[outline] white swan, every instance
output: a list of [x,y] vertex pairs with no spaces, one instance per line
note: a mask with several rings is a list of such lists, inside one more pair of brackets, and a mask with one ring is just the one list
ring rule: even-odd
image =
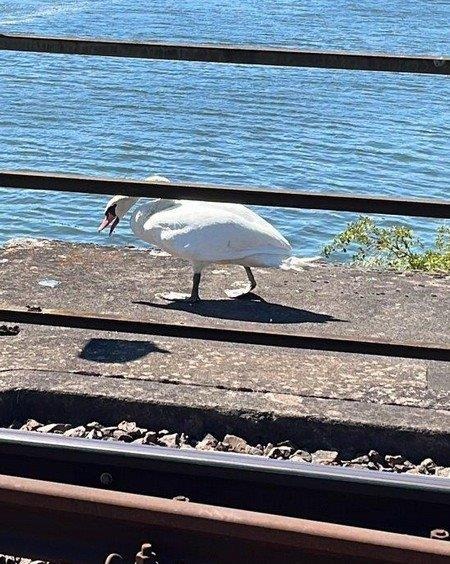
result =
[[[132,215],[131,226],[135,235],[144,241],[156,246],[172,255],[190,261],[194,270],[192,292],[187,299],[192,302],[199,301],[199,287],[202,269],[207,265],[213,263],[242,265],[245,269],[251,286],[244,293],[252,291],[257,285],[250,267],[261,267],[278,268],[293,253],[290,244],[275,228],[258,215],[243,205],[184,200],[158,199],[144,204]],[[98,229],[100,231],[109,226],[111,235],[120,220],[139,199],[135,197],[115,196],[106,204],[105,217]],[[145,180],[149,182],[170,183],[167,178],[159,176],[151,176]],[[238,297],[242,292],[226,291],[229,296]],[[174,300],[174,294],[163,296]]]

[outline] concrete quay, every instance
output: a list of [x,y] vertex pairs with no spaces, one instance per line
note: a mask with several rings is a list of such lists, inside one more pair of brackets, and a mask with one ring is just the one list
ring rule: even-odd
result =
[[[149,338],[118,333],[22,325],[19,334],[0,337],[0,412],[3,425],[13,417],[31,416],[40,419],[72,421],[94,419],[107,423],[128,417],[151,426],[184,428],[191,434],[232,432],[253,440],[269,435],[272,440],[292,439],[309,448],[334,448],[355,453],[372,447],[381,451],[398,451],[416,459],[430,454],[444,465],[450,464],[450,372],[448,364],[416,360],[156,337]],[[93,313],[108,313],[143,320],[264,330],[270,328],[293,334],[310,330],[316,334],[448,343],[449,277],[370,270],[321,264],[306,270],[256,270],[258,300],[232,300],[223,291],[246,282],[243,268],[217,266],[205,271],[201,286],[203,301],[198,304],[168,303],[157,295],[166,291],[189,291],[191,280],[190,266],[174,258],[144,250],[34,240],[11,242],[0,249],[0,303],[3,307],[28,305]]]

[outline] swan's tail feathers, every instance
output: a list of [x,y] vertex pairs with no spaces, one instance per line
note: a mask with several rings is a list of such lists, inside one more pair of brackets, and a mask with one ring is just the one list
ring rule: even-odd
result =
[[322,257],[318,256],[314,257],[304,257],[304,258],[292,256],[283,261],[280,268],[284,270],[291,270],[302,271],[310,268],[314,268],[320,266],[320,261]]

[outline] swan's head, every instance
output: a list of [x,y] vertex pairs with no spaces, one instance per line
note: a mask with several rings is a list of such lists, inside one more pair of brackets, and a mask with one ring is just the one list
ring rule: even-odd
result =
[[105,216],[98,229],[99,232],[109,226],[110,230],[109,234],[111,235],[117,226],[119,222],[126,214],[130,208],[135,202],[137,198],[125,196],[117,195],[110,199],[105,208],[104,214]]
[[[139,199],[135,197],[116,195],[110,199],[105,208],[104,214],[105,216],[98,229],[99,232],[109,226],[110,230],[109,234],[111,235],[117,226],[119,222],[126,214],[133,205]],[[145,182],[162,183],[166,184],[171,182],[166,177],[155,175],[145,178]]]

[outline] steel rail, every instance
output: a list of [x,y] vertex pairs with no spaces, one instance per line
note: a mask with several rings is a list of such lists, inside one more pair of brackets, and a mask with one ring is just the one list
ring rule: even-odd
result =
[[436,218],[450,218],[450,202],[444,200],[377,197],[347,194],[315,193],[287,190],[275,190],[225,187],[194,183],[185,184],[177,183],[164,184],[132,180],[104,178],[51,173],[0,171],[0,187],[67,192],[76,192],[88,194],[121,194],[138,197],[183,199],[248,204],[277,207],[356,212]]
[[[272,548],[282,553],[287,549],[294,549],[284,562],[298,562],[299,555],[306,552],[318,556],[342,556],[350,558],[368,558],[382,562],[427,563],[445,562],[450,556],[450,544],[433,540],[308,520],[193,503],[186,503],[154,497],[68,485],[0,475],[0,507],[6,511],[8,522],[2,526],[8,528],[21,526],[20,514],[28,515],[28,520],[24,520],[29,531],[32,525],[44,541],[49,532],[45,525],[49,516],[53,523],[72,523],[83,522],[87,531],[96,523],[103,524],[95,530],[99,544],[107,537],[110,543],[119,526],[123,537],[134,537],[145,532],[152,536],[157,531],[171,533],[170,541],[176,544],[177,535],[182,533],[216,542],[237,543],[249,542],[254,549],[263,552]],[[55,538],[65,533],[52,530],[50,534]],[[17,520],[11,525],[11,515]],[[71,539],[75,542],[83,539]]]
[[1,307],[0,312],[0,320],[15,323],[57,326],[62,327],[137,334],[247,344],[338,352],[444,361],[450,361],[450,347],[431,343],[401,342],[390,342],[380,339],[353,339],[349,337],[315,335],[310,333],[300,334],[292,334],[273,331],[260,331],[191,325],[176,325],[152,321],[143,321],[101,314],[75,313],[70,311],[50,309],[44,309],[39,312],[31,311],[21,308]]
[[177,44],[99,39],[87,39],[76,37],[47,37],[46,36],[10,35],[0,35],[0,50],[103,56],[204,62],[214,63],[263,65],[289,67],[305,67],[356,70],[450,75],[450,58],[438,56],[398,55],[384,54],[310,51],[287,48],[210,44]]
[[[382,473],[347,467],[338,467],[313,464],[295,464],[288,460],[275,460],[265,457],[193,450],[176,449],[150,445],[138,445],[116,441],[106,441],[66,437],[61,435],[0,428],[0,460],[9,457],[19,458],[21,462],[30,461],[63,461],[86,468],[91,464],[100,465],[110,468],[123,467],[130,469],[162,469],[169,474],[185,474],[193,476],[221,477],[234,481],[262,482],[267,486],[296,484],[301,486],[361,496],[368,495],[384,496],[398,500],[406,499],[420,501],[439,502],[450,507],[450,481],[439,477],[418,475]],[[66,481],[66,476],[61,476],[59,481]]]
[[0,433],[0,474],[92,487],[163,497],[170,499],[181,494],[196,502],[288,516],[319,520],[326,514],[328,520],[335,523],[427,537],[434,528],[447,528],[450,500],[450,483],[444,478],[428,476],[397,475],[347,468],[302,464],[253,456],[179,449],[170,449],[154,446],[70,438],[54,434],[44,434],[2,429]]

